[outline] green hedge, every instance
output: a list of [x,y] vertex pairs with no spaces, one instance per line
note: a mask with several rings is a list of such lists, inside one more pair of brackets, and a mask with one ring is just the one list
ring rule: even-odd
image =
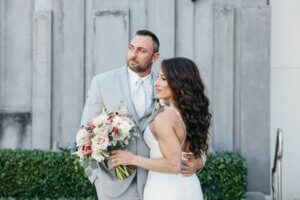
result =
[[18,199],[39,197],[37,198],[48,198],[55,199],[63,197],[86,198],[92,196],[96,196],[95,189],[84,175],[82,167],[77,169],[74,166],[75,157],[66,152],[46,152],[38,150],[28,151],[30,150],[0,150],[0,197],[13,197]]
[[202,189],[204,194],[204,200],[240,200],[245,198],[245,196],[247,185],[247,168],[246,161],[239,155],[227,152],[218,153],[208,156],[206,164],[202,171],[197,174],[200,180]]
[[[95,189],[84,175],[82,167],[76,168],[74,164],[76,158],[67,152],[46,152],[38,150],[0,150],[0,199],[5,198],[12,197],[16,199],[43,199],[47,198],[52,199],[61,199],[65,198],[84,199],[88,198],[92,199],[96,199],[96,194]],[[229,200],[242,199],[246,191],[246,165],[244,159],[237,155],[230,153],[222,153],[208,156],[206,165],[202,171],[198,173],[204,194],[206,200]]]

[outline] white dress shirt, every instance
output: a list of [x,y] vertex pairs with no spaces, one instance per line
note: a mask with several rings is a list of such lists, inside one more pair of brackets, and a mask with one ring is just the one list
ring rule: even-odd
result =
[[[153,95],[153,74],[151,73],[144,77],[139,77],[137,73],[133,71],[128,67],[127,66],[128,72],[129,84],[132,100],[136,109],[136,110],[140,117],[142,117],[147,109],[150,107],[152,101]],[[145,92],[145,99],[144,99],[139,95],[137,95],[137,91],[139,86],[139,84],[142,80],[143,81],[143,85],[142,86]]]

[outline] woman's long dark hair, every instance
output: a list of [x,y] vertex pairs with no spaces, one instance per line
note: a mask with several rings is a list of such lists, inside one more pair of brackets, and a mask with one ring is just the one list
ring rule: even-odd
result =
[[173,97],[175,101],[176,107],[178,107],[181,112],[181,115],[186,126],[187,140],[189,144],[189,149],[196,157],[201,156],[201,152],[207,154],[208,146],[207,142],[208,140],[209,130],[211,123],[211,118],[212,116],[209,111],[209,100],[206,96],[204,92],[205,88],[202,80],[200,77],[199,71],[195,63],[189,59],[180,57],[169,59],[163,60],[161,66],[162,71],[165,76],[170,87],[173,93]]

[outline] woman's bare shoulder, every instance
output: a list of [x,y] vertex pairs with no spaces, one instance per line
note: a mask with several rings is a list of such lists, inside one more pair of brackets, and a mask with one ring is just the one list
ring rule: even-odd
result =
[[167,109],[157,115],[153,121],[151,125],[152,126],[154,130],[165,130],[163,131],[174,129],[174,126],[175,128],[177,122],[176,120],[176,116],[174,112],[169,109]]
[[155,122],[156,123],[161,124],[161,123],[165,124],[166,123],[170,125],[174,124],[175,122],[176,124],[176,113],[170,109],[166,108],[168,109],[166,109],[162,112],[157,115],[154,120]]

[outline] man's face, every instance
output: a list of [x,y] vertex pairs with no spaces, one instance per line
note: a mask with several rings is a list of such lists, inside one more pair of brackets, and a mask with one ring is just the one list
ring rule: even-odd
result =
[[127,64],[131,70],[136,72],[137,73],[142,74],[146,74],[150,73],[152,65],[158,58],[158,52],[154,53],[154,45],[151,37],[149,36],[144,36],[136,35],[132,40],[130,43],[128,50],[127,57]]

